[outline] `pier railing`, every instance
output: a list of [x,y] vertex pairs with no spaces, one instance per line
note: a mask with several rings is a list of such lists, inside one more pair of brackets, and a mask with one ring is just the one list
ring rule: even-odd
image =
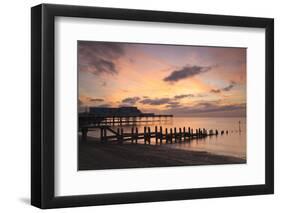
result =
[[93,114],[89,114],[79,115],[79,126],[118,126],[133,125],[149,123],[153,123],[166,122],[170,121],[173,117],[173,115],[164,115],[158,114],[160,115],[152,114],[148,114],[142,113],[144,114],[136,115],[127,115],[119,116],[121,115],[111,116],[97,116]]

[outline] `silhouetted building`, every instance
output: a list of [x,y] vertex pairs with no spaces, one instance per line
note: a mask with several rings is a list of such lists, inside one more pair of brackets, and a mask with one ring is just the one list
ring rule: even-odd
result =
[[[90,107],[89,109],[89,113],[94,115],[97,116],[105,117],[116,116],[138,116],[146,114],[147,113],[143,113],[136,107],[121,107],[117,108],[103,107]],[[154,114],[152,113],[148,113],[152,115]]]

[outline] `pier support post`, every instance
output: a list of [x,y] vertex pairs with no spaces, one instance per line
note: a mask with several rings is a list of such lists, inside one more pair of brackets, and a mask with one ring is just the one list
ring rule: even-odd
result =
[[101,127],[100,130],[100,142],[103,143],[104,141],[103,142],[104,138],[104,134],[103,127]]
[[125,142],[123,141],[124,139],[123,132],[123,128],[121,128],[121,132],[120,143],[121,143]]
[[138,141],[138,127],[136,127],[136,133],[135,142],[137,145]]
[[87,140],[87,136],[88,130],[87,128],[82,128],[82,141],[86,141]]
[[165,133],[166,145],[168,142],[168,130],[169,129],[165,128]]
[[146,126],[144,128],[144,144],[146,144],[147,139]]
[[134,141],[134,127],[132,127],[131,130],[131,143],[135,142]]
[[150,145],[151,141],[151,131],[149,126],[148,128],[148,142]]
[[162,126],[160,126],[160,144],[162,144],[163,134],[162,130]]

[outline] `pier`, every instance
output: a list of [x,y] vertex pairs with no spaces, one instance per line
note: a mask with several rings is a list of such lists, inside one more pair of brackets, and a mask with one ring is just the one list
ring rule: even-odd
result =
[[[121,143],[128,142],[135,143],[142,142],[145,144],[150,144],[153,139],[156,144],[169,143],[179,143],[188,141],[192,139],[196,139],[205,138],[209,136],[228,134],[228,131],[209,130],[202,128],[194,129],[190,127],[174,128],[164,128],[161,126],[166,124],[170,121],[172,121],[173,115],[165,114],[143,113],[138,108],[134,107],[104,108],[102,107],[92,107],[89,112],[81,113],[79,115],[79,130],[82,134],[82,141],[87,141],[88,131],[94,131],[99,130],[100,134],[100,143]],[[144,129],[139,129],[141,125]],[[155,125],[153,129],[150,128]]]
[[219,134],[223,135],[224,134],[228,134],[228,131],[223,131],[219,132],[218,130],[207,130],[203,128],[194,129],[189,127],[177,128],[164,128],[156,126],[152,131],[150,127],[144,126],[143,130],[144,131],[140,132],[138,127],[131,126],[131,131],[125,132],[122,127],[118,127],[116,131],[111,128],[113,127],[107,126],[100,126],[96,127],[83,127],[79,129],[82,133],[82,141],[87,140],[88,131],[91,131],[95,129],[100,129],[100,143],[122,143],[126,142],[137,143],[141,141],[145,144],[151,144],[151,140],[154,139],[156,144],[169,143],[177,143],[186,142],[192,139],[198,139],[205,138],[209,136],[218,136]]

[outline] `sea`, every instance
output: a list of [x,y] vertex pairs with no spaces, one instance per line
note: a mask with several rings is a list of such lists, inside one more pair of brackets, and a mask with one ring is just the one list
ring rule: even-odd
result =
[[[173,149],[189,150],[198,151],[205,151],[214,154],[237,157],[241,158],[246,159],[247,148],[246,137],[247,133],[246,124],[246,117],[173,117],[173,118],[166,120],[137,125],[139,133],[143,132],[144,126],[151,128],[151,132],[155,132],[154,131],[155,126],[158,126],[158,131],[161,125],[164,133],[165,128],[177,128],[177,130],[184,127],[187,129],[189,127],[194,129],[199,128],[204,128],[208,130],[212,129],[215,130],[217,129],[219,132],[228,130],[228,134],[221,135],[208,137],[201,139],[194,139],[189,142],[181,143],[165,144],[165,142],[160,146],[166,146]],[[88,136],[95,137],[99,137],[100,134],[98,130],[94,131],[90,131]],[[123,126],[124,132],[131,132],[131,126]],[[152,145],[157,145],[153,139],[151,142]],[[113,129],[117,129],[119,127],[112,127]],[[139,143],[143,143],[141,140]]]

